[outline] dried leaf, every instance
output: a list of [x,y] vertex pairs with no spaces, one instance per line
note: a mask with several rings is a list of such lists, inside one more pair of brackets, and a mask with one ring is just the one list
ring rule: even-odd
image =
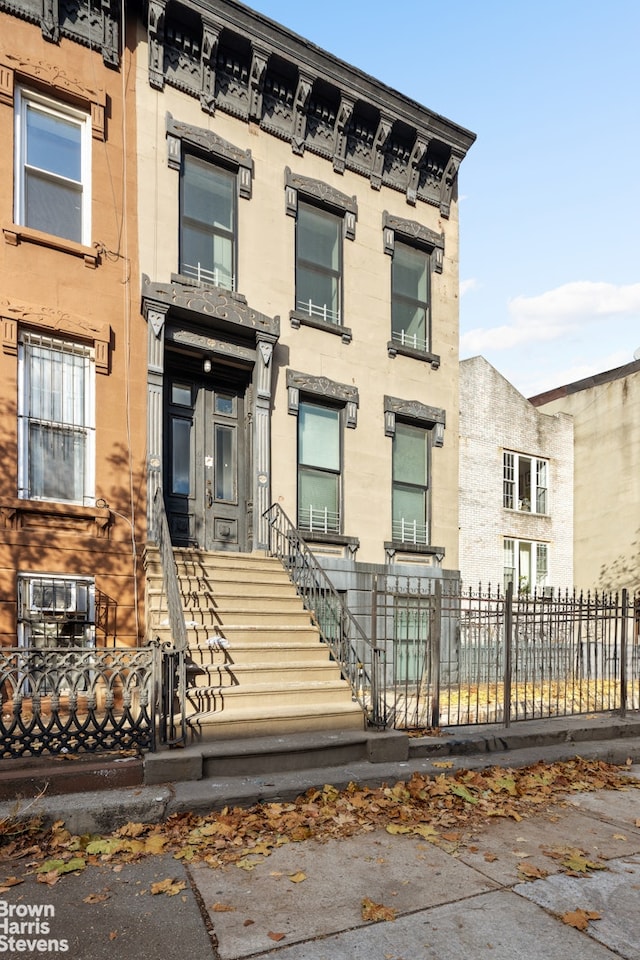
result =
[[103,902],[110,898],[110,894],[107,892],[102,892],[104,893],[96,894],[93,893],[83,898],[83,902],[91,904]]
[[217,913],[226,912],[235,912],[236,908],[230,905],[218,902],[215,902],[210,909],[214,912],[219,912]]
[[361,905],[362,907],[361,911],[362,919],[366,921],[395,921],[398,912],[393,908],[387,907],[381,904],[378,904],[368,898],[363,898]]
[[175,878],[165,878],[167,879],[152,884],[150,889],[152,895],[157,895],[165,892],[168,896],[172,896],[176,895],[186,888],[186,882],[174,879]]
[[117,937],[119,932],[115,931],[111,931],[109,935],[109,939],[110,941],[114,941]]
[[561,916],[561,920],[566,924],[574,927],[579,930],[587,930],[590,921],[601,919],[601,915],[594,911],[586,911],[579,908],[574,911],[569,911]]
[[0,887],[0,892],[4,893],[8,891],[8,889],[12,887],[24,883],[23,879],[18,878],[14,876],[10,876],[12,877],[7,877]]
[[294,883],[298,883],[302,882],[307,879],[307,875],[302,871],[298,871],[297,873],[288,876],[289,880]]
[[436,760],[432,762],[432,766],[442,769],[449,769],[454,767],[453,761],[440,761]]
[[242,925],[246,927],[252,925],[256,922],[251,919],[246,919]]
[[542,879],[548,877],[548,872],[532,864],[525,862],[520,862],[518,865],[518,874],[524,879]]
[[485,852],[484,856],[484,860],[489,863],[494,862],[498,860],[498,856],[496,854],[489,852]]
[[269,931],[267,935],[271,939],[278,942],[285,938],[286,934],[283,932],[275,932]]

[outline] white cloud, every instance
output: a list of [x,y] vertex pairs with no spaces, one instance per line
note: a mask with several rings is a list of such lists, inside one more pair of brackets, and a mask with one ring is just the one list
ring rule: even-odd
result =
[[508,309],[512,322],[491,328],[478,328],[465,332],[461,337],[461,350],[467,353],[521,347],[528,343],[540,343],[559,339],[575,332],[583,332],[587,324],[602,322],[605,317],[624,320],[640,313],[640,284],[619,285],[586,281],[578,281],[562,285],[535,297],[519,296],[508,301]]
[[460,282],[459,287],[459,291],[460,297],[464,296],[468,291],[475,289],[478,285],[476,278],[470,278]]

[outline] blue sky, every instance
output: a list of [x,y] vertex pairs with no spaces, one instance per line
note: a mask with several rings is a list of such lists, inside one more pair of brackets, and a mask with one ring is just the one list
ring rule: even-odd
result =
[[371,0],[324,0],[320,3],[289,0],[257,0],[249,5],[440,114],[475,132],[478,138],[461,167],[459,178],[461,237],[461,357],[482,354],[526,396],[629,362],[640,343],[640,4],[637,0],[538,0],[534,3],[517,0],[397,0],[392,4]]

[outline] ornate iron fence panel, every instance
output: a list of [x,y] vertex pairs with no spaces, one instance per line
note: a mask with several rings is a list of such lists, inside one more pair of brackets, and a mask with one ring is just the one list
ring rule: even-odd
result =
[[128,749],[153,750],[155,746],[156,707],[161,653],[158,647],[150,646],[143,648],[79,648],[59,647],[45,648],[15,647],[0,649],[0,692],[2,700],[0,719],[0,758],[35,756],[54,754]]

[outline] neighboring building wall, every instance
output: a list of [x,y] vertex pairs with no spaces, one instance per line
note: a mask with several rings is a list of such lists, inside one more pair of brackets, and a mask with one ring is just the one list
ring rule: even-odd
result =
[[[465,586],[504,585],[504,541],[546,544],[548,549],[548,573],[544,585],[564,589],[573,586],[572,532],[573,526],[573,430],[571,417],[561,413],[551,416],[538,411],[481,356],[460,362],[460,571]],[[503,495],[504,451],[546,461],[548,465],[547,515],[504,507]]]
[[[176,89],[167,49],[174,41],[166,25],[139,30],[136,67],[137,84],[141,269],[152,281],[147,287],[149,304],[171,320],[174,302],[186,303],[185,285],[166,288],[179,268],[179,171],[167,161],[167,133],[177,136],[186,124],[203,145],[217,136],[241,151],[250,151],[252,170],[251,197],[238,197],[237,288],[273,341],[270,424],[271,471],[260,481],[270,486],[270,501],[279,503],[295,524],[297,504],[296,475],[298,417],[292,414],[293,393],[334,388],[355,396],[357,424],[343,429],[342,537],[312,538],[323,555],[379,564],[404,552],[391,545],[392,427],[395,419],[429,416],[434,439],[446,422],[442,447],[435,439],[430,446],[431,520],[427,552],[409,551],[404,558],[457,569],[458,383],[458,217],[455,174],[473,136],[315,48],[310,56],[308,45],[262,16],[227,2],[212,5],[206,21],[215,45],[228,41],[225,29],[248,38],[253,50],[248,88],[240,80],[232,94],[224,81],[208,99],[192,94]],[[343,326],[313,325],[289,315],[295,306],[296,219],[285,183],[296,189],[302,182],[318,184],[317,198],[354,204],[358,212],[343,242]],[[435,244],[431,277],[432,342],[428,354],[420,357],[388,349],[391,333],[391,258],[385,248],[396,237],[409,230],[418,244],[422,235]],[[345,154],[346,141],[361,135],[349,125],[353,110],[366,110],[378,143],[369,144],[358,170]],[[434,147],[421,140],[423,128],[433,122],[435,139],[448,140],[450,157],[440,169],[426,170]],[[293,104],[285,99],[269,115],[262,102],[278,94],[270,69],[280,69],[284,84],[292,84]],[[313,112],[324,85],[339,117]],[[408,138],[407,152],[397,151],[395,139],[401,127]],[[222,328],[222,313],[212,307],[218,337]],[[299,110],[299,136],[289,134]],[[378,114],[378,104],[386,100],[388,116]],[[198,310],[195,291],[188,304]],[[231,95],[237,96],[235,109],[228,104]],[[278,65],[274,50],[287,61]]]
[[[144,429],[146,328],[139,314],[138,266],[136,253],[135,112],[129,50],[124,46],[122,67],[118,69],[120,24],[109,4],[97,18],[81,6],[59,12],[55,4],[39,23],[34,23],[31,3],[0,2],[0,305],[2,344],[0,355],[0,593],[0,643],[16,644],[17,586],[20,574],[81,580],[95,585],[98,618],[109,609],[109,621],[97,635],[98,642],[135,644],[144,630],[143,591],[132,542],[132,528],[143,541],[146,475]],[[18,450],[24,465],[31,425],[19,442],[18,415],[22,342],[31,332],[36,353],[46,344],[42,370],[51,371],[69,345],[85,354],[88,384],[95,382],[95,409],[90,412],[95,439],[88,444],[87,481],[79,497],[54,475],[53,456],[43,455],[45,478],[19,477]],[[14,185],[22,168],[15,119],[23,91],[31,91],[45,112],[40,114],[36,163],[67,165],[63,148],[47,146],[47,110],[74,117],[87,132],[83,191],[91,226],[78,241],[59,237],[57,214],[49,215],[50,229],[34,229],[14,200]],[[57,386],[44,386],[44,406],[59,405],[51,419],[63,419],[68,426],[44,425],[48,438],[74,434],[78,409],[59,414],[71,387],[67,378],[56,400]],[[68,596],[57,609],[75,603],[81,612],[81,599]],[[65,139],[58,126],[53,138]],[[34,382],[31,397],[41,388]],[[139,390],[134,379],[140,371]]]
[[574,423],[574,565],[576,586],[585,589],[639,589],[640,585],[640,360],[619,368],[570,384],[531,398],[531,402],[545,413],[561,412],[572,416]]

